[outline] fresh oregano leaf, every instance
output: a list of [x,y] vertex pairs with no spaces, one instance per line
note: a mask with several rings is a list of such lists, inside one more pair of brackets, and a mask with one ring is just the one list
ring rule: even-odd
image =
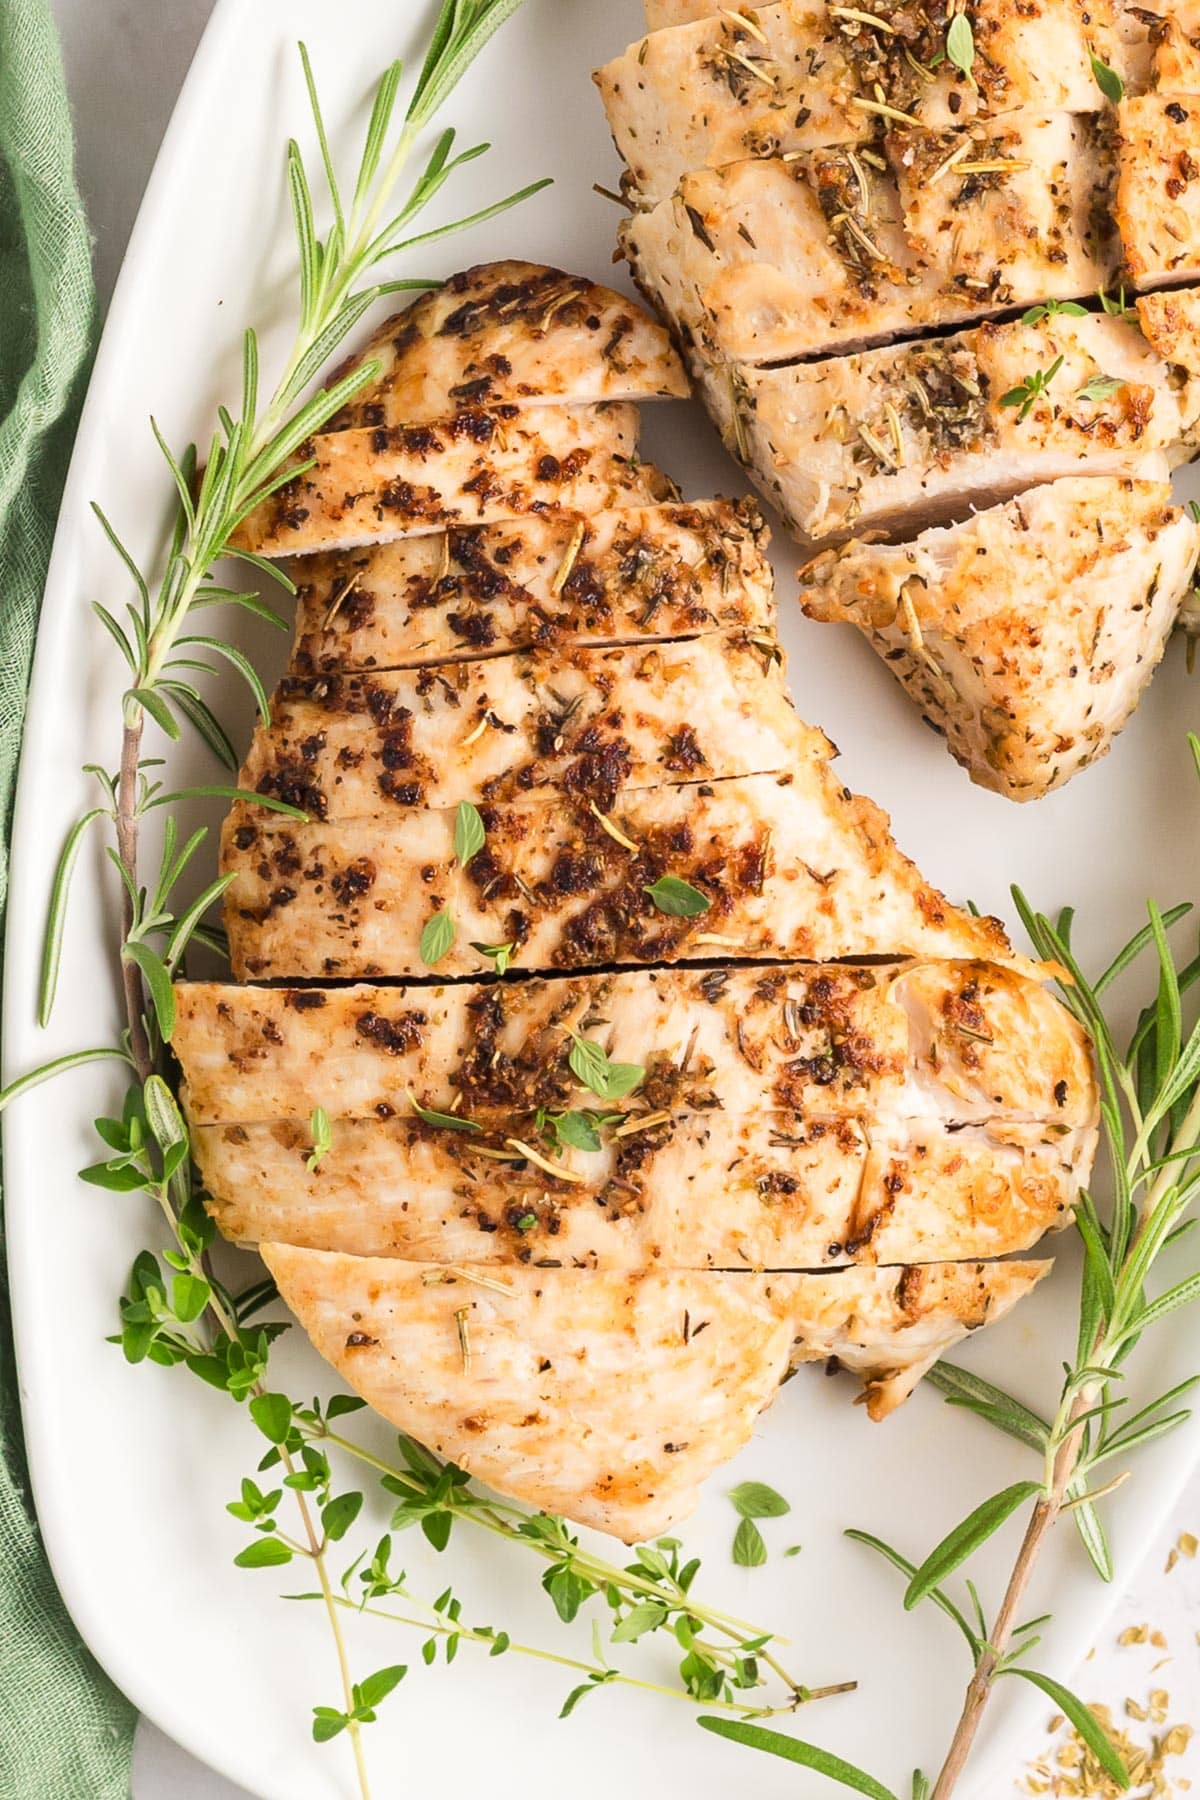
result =
[[1097,84],[1105,98],[1115,106],[1124,98],[1125,88],[1123,80],[1117,72],[1092,51],[1090,57],[1092,72]]
[[465,868],[484,846],[487,838],[481,815],[477,808],[470,801],[460,801],[456,811],[454,833],[454,854],[461,868]]
[[1095,402],[1104,401],[1122,389],[1127,384],[1122,380],[1111,376],[1101,375],[1093,378],[1078,390],[1075,398]]
[[732,1545],[732,1559],[736,1566],[751,1568],[761,1566],[767,1562],[767,1548],[761,1533],[751,1517],[743,1517],[739,1522]]
[[972,71],[975,58],[975,45],[973,31],[970,21],[964,13],[958,13],[951,19],[946,35],[945,45],[947,60],[962,73],[969,76]]
[[508,971],[516,945],[512,942],[492,945],[472,941],[471,947],[480,955],[491,961],[496,975],[502,977]]
[[249,1403],[249,1412],[254,1422],[270,1443],[281,1444],[286,1440],[292,1423],[293,1413],[292,1403],[284,1394],[266,1393],[253,1397]]
[[764,1482],[748,1481],[739,1484],[729,1492],[729,1498],[740,1517],[748,1519],[781,1517],[790,1512],[790,1503]]
[[234,1558],[235,1566],[247,1568],[259,1568],[289,1564],[294,1554],[290,1547],[277,1538],[263,1537],[252,1542]]
[[427,966],[432,967],[445,957],[453,945],[457,931],[452,916],[443,910],[433,914],[427,921],[422,930],[419,942],[419,952],[422,962]]
[[679,878],[667,875],[644,887],[644,891],[658,910],[668,916],[688,919],[700,916],[710,909],[711,903],[705,895],[689,883]]
[[603,1047],[592,1040],[583,1038],[573,1033],[568,1062],[571,1071],[582,1085],[606,1100],[620,1100],[642,1084],[646,1070],[640,1065],[611,1062]]

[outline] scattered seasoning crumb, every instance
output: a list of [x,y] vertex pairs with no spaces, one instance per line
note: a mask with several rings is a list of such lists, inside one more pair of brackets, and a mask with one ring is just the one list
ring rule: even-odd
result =
[[465,1306],[456,1310],[454,1314],[458,1332],[458,1337],[464,1372],[469,1372],[471,1367],[471,1349],[468,1325],[469,1307]]

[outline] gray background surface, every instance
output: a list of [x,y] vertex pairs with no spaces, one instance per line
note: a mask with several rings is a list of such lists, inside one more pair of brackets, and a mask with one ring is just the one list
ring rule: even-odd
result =
[[[165,126],[212,5],[212,0],[53,0],[61,32],[77,134],[79,177],[93,230],[98,284],[106,304],[119,269],[125,244]],[[1154,1688],[1170,1692],[1169,1721],[1200,1723],[1200,1563],[1181,1560],[1170,1576],[1163,1573],[1169,1547],[1183,1531],[1200,1532],[1200,1483],[1196,1483],[1161,1545],[1156,1546],[1109,1632],[1074,1685],[1090,1700],[1105,1699],[1119,1714],[1127,1696],[1143,1703]],[[138,1730],[134,1786],[136,1800],[238,1800],[246,1793],[204,1768],[145,1721]],[[523,1771],[498,1776],[492,1800],[550,1800],[537,1789],[536,1762],[533,1757]],[[1116,1639],[1125,1626],[1145,1624],[1166,1636],[1168,1652],[1150,1645],[1119,1648]],[[1188,1755],[1167,1764],[1171,1777],[1189,1777],[1200,1791],[1200,1753],[1194,1745]],[[1136,1726],[1138,1741],[1148,1742],[1151,1726]],[[1030,1745],[1030,1760],[1044,1753],[1044,1742]],[[870,1765],[870,1746],[862,1745],[863,1760]],[[1015,1781],[1012,1796],[1029,1791]],[[379,1789],[379,1800],[391,1800],[390,1791]],[[213,1719],[214,1747],[221,1722]]]

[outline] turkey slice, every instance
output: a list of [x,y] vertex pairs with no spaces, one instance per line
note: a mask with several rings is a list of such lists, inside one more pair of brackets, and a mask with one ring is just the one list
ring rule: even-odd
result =
[[713,501],[627,508],[586,518],[532,517],[473,530],[399,540],[367,549],[300,558],[285,569],[298,588],[293,673],[310,674],[416,666],[489,652],[688,637],[734,626],[771,628],[775,609],[772,574],[765,556],[767,531],[753,502]]
[[362,350],[331,375],[329,385],[370,360],[379,360],[382,370],[326,429],[411,424],[442,420],[450,410],[542,401],[572,404],[687,396],[687,379],[663,328],[626,297],[583,277],[525,261],[503,260],[468,269],[384,322]]
[[1191,583],[1200,545],[1200,528],[1161,484],[1110,479],[1072,479],[1037,488],[951,528],[930,531],[903,545],[851,543],[818,559],[804,572],[801,602],[809,616],[859,625],[976,782],[1016,800],[1037,799],[1106,753],[1150,680]]
[[871,1416],[882,1417],[907,1396],[922,1372],[971,1330],[1001,1317],[1049,1271],[1049,1263],[962,1263],[910,1269],[854,1269],[823,1275],[761,1275],[647,1270],[628,1273],[512,1270],[486,1284],[457,1269],[270,1245],[262,1252],[284,1300],[338,1373],[390,1423],[504,1494],[632,1541],[661,1534],[692,1510],[704,1479],[743,1445],[792,1365],[831,1356],[863,1377]]
[[[845,789],[830,766],[833,749],[821,733],[798,726],[805,740],[789,771],[622,793],[603,819],[582,800],[482,807],[486,844],[462,869],[455,857],[455,809],[419,810],[403,819],[350,819],[300,825],[249,805],[235,808],[223,829],[222,870],[235,877],[224,898],[233,972],[239,979],[360,978],[425,975],[418,942],[432,910],[445,908],[457,924],[455,942],[436,967],[440,976],[487,974],[493,962],[474,946],[508,945],[514,971],[722,957],[832,960],[849,955],[974,955],[1004,959],[1010,953],[999,925],[953,908],[897,849],[882,810]],[[693,888],[692,916],[664,913],[648,891],[665,877]]]

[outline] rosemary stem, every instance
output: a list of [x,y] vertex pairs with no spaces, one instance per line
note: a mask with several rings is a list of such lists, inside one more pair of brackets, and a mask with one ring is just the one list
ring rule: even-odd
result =
[[[129,887],[121,883],[121,945],[123,951],[134,925],[134,903],[130,889],[137,891],[138,842],[139,824],[137,797],[140,750],[144,720],[142,709],[136,705],[127,711],[122,736],[115,825],[118,857],[129,881]],[[121,962],[124,1001],[132,1056],[139,1080],[144,1082],[153,1071],[154,1063],[144,1017],[144,996],[140,972],[136,964],[122,955]]]

